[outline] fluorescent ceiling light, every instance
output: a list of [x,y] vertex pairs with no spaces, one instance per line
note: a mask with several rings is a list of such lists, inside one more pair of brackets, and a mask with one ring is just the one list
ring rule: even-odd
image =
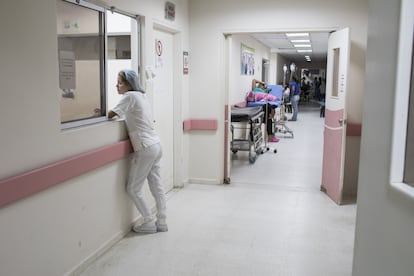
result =
[[294,39],[289,41],[293,42],[291,43],[310,43],[310,40],[308,39]]
[[286,33],[286,36],[289,37],[298,37],[309,36],[309,33]]
[[311,46],[311,44],[294,44],[294,47],[297,48],[310,48]]
[[312,50],[310,49],[298,49],[297,52],[301,53],[308,52],[312,52]]

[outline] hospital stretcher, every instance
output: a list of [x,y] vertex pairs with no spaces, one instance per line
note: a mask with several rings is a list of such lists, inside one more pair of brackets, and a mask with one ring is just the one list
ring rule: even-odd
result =
[[249,162],[254,163],[258,154],[262,154],[265,150],[263,134],[262,129],[262,125],[264,117],[264,112],[261,106],[255,107],[231,107],[231,132],[232,136],[231,145],[231,152],[236,153],[239,151],[249,151]]
[[262,106],[268,104],[278,107],[276,109],[276,114],[274,120],[274,127],[275,133],[279,132],[280,133],[286,134],[286,133],[291,135],[291,138],[295,138],[294,137],[293,131],[287,126],[286,122],[286,118],[285,114],[286,106],[291,106],[290,102],[287,102],[283,93],[283,86],[279,85],[266,85],[270,90],[269,94],[271,94],[281,100],[273,101],[259,101],[253,102],[251,101],[247,101],[247,106],[250,107]]

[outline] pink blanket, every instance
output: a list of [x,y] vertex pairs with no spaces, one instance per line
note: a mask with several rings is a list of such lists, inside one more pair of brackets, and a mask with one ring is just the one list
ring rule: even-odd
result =
[[250,91],[249,93],[248,91],[246,98],[247,102],[267,101],[276,101],[279,99],[275,96],[267,93],[260,92],[256,92]]

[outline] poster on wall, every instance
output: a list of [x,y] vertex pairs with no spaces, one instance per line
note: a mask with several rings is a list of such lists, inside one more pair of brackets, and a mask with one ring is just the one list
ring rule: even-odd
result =
[[183,53],[183,74],[188,74],[188,53],[189,52],[185,51]]
[[247,46],[243,44],[241,44],[241,74],[244,75],[254,75],[254,55],[255,49]]

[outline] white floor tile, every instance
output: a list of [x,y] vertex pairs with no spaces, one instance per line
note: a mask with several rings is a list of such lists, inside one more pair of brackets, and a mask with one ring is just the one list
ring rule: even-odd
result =
[[219,275],[227,276],[231,275],[330,276],[351,276],[356,206],[352,205],[338,206],[320,191],[322,155],[323,119],[319,117],[319,108],[300,106],[298,121],[286,123],[294,132],[294,138],[285,138],[282,133],[280,143],[267,144],[272,149],[277,148],[276,154],[270,151],[258,156],[255,164],[250,164],[246,152],[239,152],[233,155],[231,181],[230,185],[190,185],[171,196],[168,202],[169,232],[146,235],[140,235],[131,233],[85,270],[81,275],[103,276],[154,275],[176,275],[185,276],[204,275],[208,276]]

